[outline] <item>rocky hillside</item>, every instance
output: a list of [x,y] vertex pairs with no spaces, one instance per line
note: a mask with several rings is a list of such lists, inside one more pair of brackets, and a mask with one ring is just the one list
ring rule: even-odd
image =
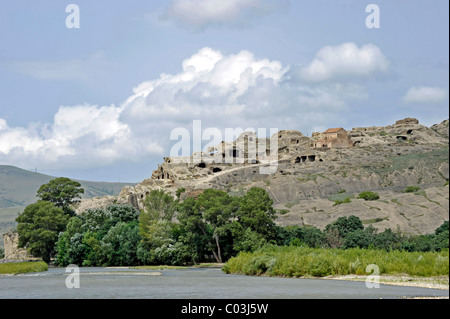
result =
[[[403,230],[412,233],[429,233],[449,219],[449,191],[448,187],[449,171],[449,120],[429,127],[421,125],[417,119],[408,118],[384,127],[357,127],[347,132],[349,148],[316,148],[317,142],[325,137],[321,132],[314,133],[310,139],[298,131],[282,131],[267,139],[259,139],[251,133],[245,133],[232,143],[223,143],[212,149],[210,154],[196,153],[187,161],[180,162],[178,158],[166,158],[150,178],[133,187],[125,187],[118,197],[109,196],[83,202],[78,208],[78,213],[91,207],[104,206],[112,202],[127,203],[142,208],[142,201],[151,189],[163,189],[173,194],[182,187],[187,191],[181,197],[195,196],[208,188],[222,189],[234,194],[243,194],[248,189],[255,186],[266,189],[274,201],[279,216],[277,222],[282,225],[308,225],[322,228],[327,224],[342,216],[357,215],[367,224],[371,224],[380,230],[399,227]],[[267,168],[270,161],[261,155],[254,158],[249,156],[251,150],[265,143],[268,153],[275,140],[278,149],[276,173],[263,175],[261,168]],[[380,199],[376,201],[365,201],[356,197],[362,191],[372,191],[380,193]],[[227,156],[231,154],[245,154],[243,164],[224,163],[221,156]],[[418,192],[404,193],[407,186],[419,186]],[[336,205],[336,201],[347,199],[347,203]],[[211,163],[210,156],[215,156],[216,162]]]

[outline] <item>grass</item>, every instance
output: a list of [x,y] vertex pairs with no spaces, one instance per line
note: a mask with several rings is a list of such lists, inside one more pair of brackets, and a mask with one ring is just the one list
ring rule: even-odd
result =
[[351,203],[351,198],[349,197],[344,198],[346,199],[340,200],[336,200],[333,206],[337,206],[343,204]]
[[32,262],[10,263],[6,263],[0,264],[0,274],[14,274],[29,273],[47,271],[48,269],[48,264],[42,261],[40,262]]
[[236,257],[230,259],[222,269],[225,273],[232,274],[257,275],[292,277],[302,277],[306,276],[321,277],[336,275],[367,275],[366,270],[367,266],[373,264],[379,267],[380,275],[397,275],[402,274],[418,277],[449,276],[449,254],[448,250],[440,252],[416,252],[373,250],[356,248],[347,250],[286,246],[272,246],[268,245],[252,253],[242,252]]
[[436,204],[440,206],[442,206],[439,202],[432,200],[427,196],[426,192],[421,190],[422,191],[417,191],[413,193],[416,195],[422,196],[430,202]]
[[275,210],[277,214],[284,215],[290,213],[290,210],[286,209],[277,209]]
[[397,200],[399,199],[391,199],[391,202],[395,203],[400,206],[402,206],[404,205]]
[[316,183],[317,183],[317,179],[318,175],[313,174],[309,174],[304,178],[298,178],[296,179],[300,182],[304,182],[313,181]]
[[347,193],[344,191],[343,193],[342,191],[337,194],[329,196],[328,198],[329,200],[334,202],[339,201],[343,202],[344,200],[346,201],[350,200],[354,198],[354,195],[352,194]]
[[437,165],[439,168],[439,164],[444,162],[448,162],[449,158],[449,147],[444,148],[428,152],[408,154],[406,155],[388,157],[386,165],[382,165],[382,167],[370,166],[366,168],[369,171],[374,172],[378,174],[389,173],[396,171],[404,171],[408,167],[433,167]]
[[290,209],[294,206],[299,204],[300,202],[300,200],[295,200],[290,202],[289,202],[284,205],[286,208]]
[[216,268],[224,266],[222,265],[224,264],[210,263],[200,263],[200,264],[185,266],[174,266],[162,265],[144,266],[140,266],[130,267],[130,269],[152,270],[180,270],[192,268]]

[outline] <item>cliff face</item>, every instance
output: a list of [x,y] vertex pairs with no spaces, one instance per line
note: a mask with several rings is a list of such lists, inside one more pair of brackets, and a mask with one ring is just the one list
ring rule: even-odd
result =
[[[274,201],[275,208],[280,211],[278,223],[284,225],[307,225],[322,227],[341,216],[355,215],[380,230],[399,227],[411,233],[426,233],[431,232],[449,218],[448,200],[449,196],[448,186],[443,186],[449,179],[448,120],[430,127],[419,124],[419,120],[408,118],[384,127],[359,127],[347,132],[350,143],[348,148],[315,148],[315,141],[323,137],[322,133],[315,133],[311,139],[298,131],[282,131],[266,139],[258,139],[254,134],[245,133],[232,143],[223,143],[211,149],[209,153],[195,153],[189,159],[166,158],[150,178],[133,187],[125,187],[117,198],[106,200],[100,198],[83,202],[78,212],[91,207],[101,206],[111,202],[130,203],[142,209],[142,201],[152,189],[162,189],[174,195],[177,189],[186,188],[182,198],[209,188],[221,189],[234,194],[242,194],[248,189],[255,186],[266,189]],[[358,193],[364,191],[377,191],[382,195],[380,201],[372,202],[356,199]],[[408,185],[421,187],[420,192],[415,194],[402,193]],[[351,203],[333,206],[336,199],[344,196],[352,198]],[[273,155],[273,146],[277,145],[276,164]],[[267,175],[267,168],[276,169],[273,173]],[[234,163],[227,163],[231,157]]]

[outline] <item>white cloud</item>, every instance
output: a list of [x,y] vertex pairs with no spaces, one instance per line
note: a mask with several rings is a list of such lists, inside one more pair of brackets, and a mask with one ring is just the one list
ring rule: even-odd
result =
[[0,161],[21,164],[28,166],[39,163],[41,167],[46,168],[89,167],[102,165],[132,158],[138,158],[147,156],[151,154],[162,154],[162,148],[156,143],[133,139],[129,126],[119,120],[121,109],[113,106],[100,107],[91,105],[80,105],[82,106],[60,107],[55,115],[53,123],[49,124],[32,123],[26,128],[21,127],[9,128],[5,120],[0,131]]
[[142,161],[150,156],[167,156],[173,142],[169,140],[172,129],[182,127],[191,129],[193,120],[201,120],[204,128],[213,127],[223,131],[227,128],[288,128],[309,132],[315,127],[324,127],[335,124],[339,119],[343,119],[352,102],[367,99],[364,87],[346,82],[309,83],[300,78],[291,78],[291,68],[278,61],[257,57],[247,50],[227,55],[211,48],[205,47],[183,61],[179,72],[174,74],[163,74],[158,78],[141,83],[134,88],[133,93],[122,105],[101,106],[91,105],[61,106],[55,115],[52,123],[31,124],[27,127],[9,127],[5,120],[0,119],[0,162],[7,162],[26,167],[35,167],[56,169],[97,167],[122,161]]
[[1,118],[0,119],[0,131],[5,130],[9,127],[8,126],[6,120],[5,120]]
[[249,16],[254,15],[266,15],[285,7],[289,3],[286,1],[257,0],[172,0],[170,5],[167,9],[166,16],[184,25],[198,29],[202,29],[209,25],[238,24],[242,25],[248,23]]
[[406,103],[429,104],[433,104],[443,102],[447,99],[448,95],[448,90],[440,87],[434,87],[423,86],[419,87],[411,87],[407,92],[403,98],[403,102]]
[[378,73],[387,72],[389,64],[379,48],[372,44],[363,45],[360,49],[355,43],[350,42],[335,46],[327,46],[318,51],[313,61],[307,66],[300,70],[302,78],[308,81],[315,82],[333,80],[338,80],[361,77],[368,77]]

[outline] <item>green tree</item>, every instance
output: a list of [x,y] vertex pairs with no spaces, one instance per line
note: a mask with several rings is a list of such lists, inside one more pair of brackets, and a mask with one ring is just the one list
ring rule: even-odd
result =
[[328,232],[335,228],[338,232],[340,237],[345,238],[348,234],[353,232],[357,230],[362,230],[365,228],[364,227],[361,220],[357,217],[353,215],[352,216],[346,217],[342,217],[338,218],[334,223],[328,224],[325,228],[325,232]]
[[[85,211],[79,216],[72,217],[69,222],[65,231],[60,234],[56,247],[57,254],[56,261],[57,265],[65,266],[73,264],[88,266],[117,265],[118,262],[130,263],[130,260],[136,259],[137,250],[137,246],[141,240],[141,237],[137,240],[134,232],[138,232],[139,236],[138,219],[141,212],[129,205],[119,205],[113,204],[104,209],[94,209]],[[133,227],[123,227],[133,223]],[[122,227],[115,227],[119,224],[123,224]]]
[[196,248],[198,257],[206,250],[213,254],[216,261],[220,263],[223,262],[223,248],[229,243],[230,235],[230,227],[237,210],[239,209],[239,200],[229,195],[225,192],[219,190],[207,189],[199,196],[197,200],[190,198],[186,199],[180,206],[177,218],[180,222],[184,231],[184,235],[180,236],[184,243]]
[[237,220],[242,226],[244,230],[249,228],[253,231],[263,236],[263,238],[269,241],[276,238],[277,231],[275,223],[276,215],[272,205],[273,205],[273,201],[268,194],[266,190],[257,187],[253,187],[246,193],[240,201],[240,207],[236,214]]
[[306,228],[302,228],[302,239],[301,237],[302,242],[303,242],[310,247],[317,248],[321,247],[325,245],[326,245],[326,234],[319,229],[314,227],[308,227]]
[[19,247],[28,249],[33,256],[40,258],[47,262],[55,255],[55,243],[57,242],[59,233],[65,229],[70,217],[61,208],[56,207],[54,203],[43,201],[38,201],[37,203],[27,206],[23,212],[15,220],[19,223],[17,227],[19,236]]
[[137,249],[141,238],[139,234],[139,230],[138,221],[128,222],[130,223],[119,222],[109,230],[100,243],[102,255],[104,256],[105,264],[109,266],[128,266],[137,265],[138,263]]
[[401,240],[400,236],[396,233],[395,233],[389,228],[384,231],[380,233],[376,234],[375,238],[374,239],[374,245],[376,248],[383,249],[389,251],[395,249],[397,249],[401,247]]
[[368,247],[374,244],[374,233],[368,229],[358,229],[352,232],[351,232],[345,237],[343,245],[343,248],[347,249],[350,248],[370,248]]
[[152,250],[165,245],[172,245],[175,241],[172,235],[172,229],[174,226],[172,220],[177,208],[177,201],[174,200],[173,197],[163,191],[153,190],[146,198],[144,202],[144,211],[140,214],[139,223],[140,234],[143,239],[143,241],[148,250]]
[[145,198],[144,203],[144,211],[152,215],[152,219],[164,219],[170,221],[172,220],[175,214],[177,207],[177,203],[172,196],[161,190],[152,190],[149,195]]
[[221,239],[227,237],[227,235],[231,222],[239,208],[239,201],[223,191],[211,189],[208,189],[199,195],[195,208],[202,216],[202,220],[197,224],[200,230],[208,240],[208,247],[213,254],[218,264],[223,262]]
[[71,212],[70,206],[78,202],[81,198],[80,194],[84,194],[84,190],[81,186],[81,184],[68,178],[61,177],[52,180],[48,183],[41,186],[40,187],[37,192],[37,197],[44,201],[53,202],[57,207],[62,208],[66,212]]

